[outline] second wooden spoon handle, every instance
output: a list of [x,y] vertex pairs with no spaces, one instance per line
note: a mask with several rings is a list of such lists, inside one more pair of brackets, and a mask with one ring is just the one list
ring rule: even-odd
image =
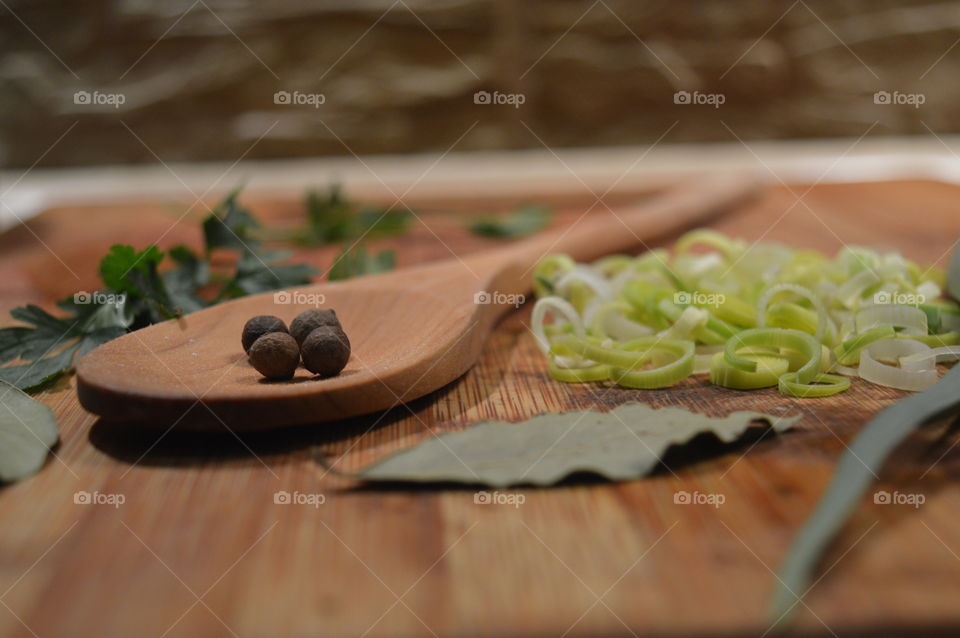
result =
[[679,184],[633,207],[614,210],[598,204],[596,208],[569,226],[534,238],[522,250],[527,265],[535,264],[542,256],[552,253],[565,253],[579,261],[591,261],[604,255],[645,246],[646,242],[702,224],[746,201],[758,193],[759,187],[757,180],[742,175],[718,174]]

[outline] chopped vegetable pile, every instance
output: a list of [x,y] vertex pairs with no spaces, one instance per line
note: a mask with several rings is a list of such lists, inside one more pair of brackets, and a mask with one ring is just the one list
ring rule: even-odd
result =
[[824,397],[846,390],[855,375],[876,384],[907,390],[923,390],[938,381],[937,362],[960,359],[960,305],[941,296],[945,275],[937,268],[924,269],[899,254],[848,245],[832,259],[817,252],[761,242],[752,244],[701,228],[680,238],[673,253],[658,248],[636,257],[617,255],[580,265],[566,255],[547,255],[535,268],[534,284],[538,300],[533,309],[532,328],[539,346],[549,358],[549,374],[563,382],[612,382],[625,387],[650,389],[670,386],[692,375],[708,374],[711,383],[743,391],[776,386],[784,394],[800,397]]

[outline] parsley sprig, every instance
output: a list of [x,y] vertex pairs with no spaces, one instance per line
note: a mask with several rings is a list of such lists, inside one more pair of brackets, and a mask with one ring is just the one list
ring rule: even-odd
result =
[[408,230],[411,215],[407,209],[388,207],[378,207],[361,204],[345,197],[339,184],[332,184],[325,193],[314,191],[308,192],[306,198],[306,219],[304,225],[294,231],[293,240],[297,243],[307,246],[313,246],[343,242],[363,238],[379,238],[400,235]]
[[367,251],[364,240],[395,236],[406,233],[409,227],[411,214],[407,208],[379,207],[359,203],[347,198],[338,184],[334,183],[324,192],[308,191],[305,202],[306,216],[304,224],[295,230],[290,238],[296,243],[306,246],[315,246],[341,243],[343,247],[331,266],[328,275],[330,280],[340,280],[392,270],[396,267],[397,257],[395,250],[386,249],[371,254]]
[[505,215],[478,218],[471,223],[469,227],[472,233],[480,236],[496,238],[515,239],[529,236],[543,229],[549,224],[551,217],[551,210],[547,206],[532,204],[525,204],[517,207]]

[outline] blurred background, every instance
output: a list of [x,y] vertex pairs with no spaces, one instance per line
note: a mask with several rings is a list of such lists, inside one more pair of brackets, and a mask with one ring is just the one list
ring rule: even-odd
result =
[[93,0],[85,2],[3,0],[0,4],[0,167],[15,168],[261,159],[487,149],[557,148],[748,140],[942,134],[957,130],[960,59],[960,2],[911,0],[765,2],[758,0],[635,2],[623,0],[352,0],[261,2],[250,0]]

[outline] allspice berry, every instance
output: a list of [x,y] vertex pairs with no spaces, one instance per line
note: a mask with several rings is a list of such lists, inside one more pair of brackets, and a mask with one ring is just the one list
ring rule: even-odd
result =
[[275,332],[288,333],[287,325],[279,317],[268,315],[260,315],[252,318],[245,323],[242,333],[242,343],[244,351],[249,353],[251,347],[258,338],[266,334]]
[[311,332],[321,326],[331,326],[343,330],[334,310],[330,309],[311,309],[301,313],[291,322],[290,329],[290,333],[302,347],[304,341]]
[[289,379],[293,377],[300,360],[300,350],[295,339],[285,332],[272,332],[260,336],[252,345],[249,352],[249,359],[254,368],[268,379]]
[[350,357],[351,349],[349,340],[343,330],[334,326],[320,326],[309,333],[302,344],[301,353],[304,365],[309,371],[323,377],[332,377],[340,373],[347,363]]

